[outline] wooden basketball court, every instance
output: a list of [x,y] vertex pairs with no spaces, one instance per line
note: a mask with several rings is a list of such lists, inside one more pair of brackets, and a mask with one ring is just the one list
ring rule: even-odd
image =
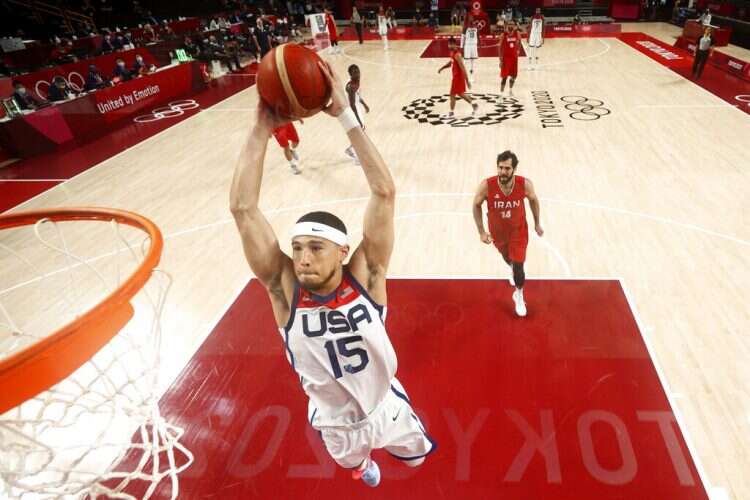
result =
[[[344,77],[348,64],[358,64],[362,73],[361,95],[373,110],[365,117],[366,130],[392,170],[397,187],[396,244],[389,275],[419,280],[415,287],[392,294],[391,314],[431,318],[425,324],[445,326],[452,314],[468,314],[460,328],[432,336],[429,327],[407,338],[391,329],[397,352],[405,351],[398,373],[415,404],[445,439],[450,423],[438,394],[444,390],[464,431],[481,408],[460,407],[459,385],[481,395],[463,401],[493,401],[480,407],[494,408],[508,382],[498,383],[471,364],[507,361],[508,343],[487,341],[487,332],[478,335],[480,353],[450,345],[473,342],[471,309],[457,299],[439,309],[440,301],[419,302],[422,313],[400,309],[395,296],[440,294],[425,279],[452,290],[451,280],[498,278],[491,302],[498,307],[498,336],[512,335],[516,356],[523,357],[524,320],[550,344],[578,342],[575,356],[620,361],[631,351],[596,351],[606,344],[606,331],[594,330],[589,351],[586,336],[572,333],[591,328],[586,315],[600,303],[613,322],[635,320],[630,331],[639,332],[656,374],[645,379],[651,387],[631,387],[634,395],[662,388],[689,449],[692,489],[703,484],[710,499],[750,499],[750,423],[749,256],[750,115],[616,38],[548,38],[540,52],[540,69],[528,72],[523,58],[512,98],[500,98],[496,58],[479,58],[471,92],[480,96],[479,120],[469,119],[471,107],[459,101],[453,124],[429,116],[446,112],[450,75],[436,71],[447,59],[420,57],[431,41],[391,41],[388,53],[379,42],[342,43],[343,54],[323,56]],[[229,210],[229,185],[258,100],[254,86],[210,107],[20,205],[17,210],[69,206],[105,206],[135,211],[155,221],[166,237],[162,267],[174,277],[165,313],[161,389],[166,392],[227,312],[269,308],[266,298],[234,304],[252,277]],[[321,113],[299,126],[302,174],[293,176],[276,142],[269,143],[260,202],[287,252],[290,227],[303,212],[322,208],[340,215],[357,241],[369,191],[361,170],[343,153],[349,142],[336,121]],[[481,179],[494,175],[496,155],[507,148],[519,156],[518,174],[531,178],[541,199],[542,239],[532,234],[527,261],[529,319],[513,318],[509,271],[493,247],[480,243],[471,215],[472,196]],[[508,459],[485,489],[469,489],[474,498],[529,498],[529,492],[546,492],[544,498],[614,498],[639,491],[643,498],[664,498],[688,484],[684,476],[666,491],[649,482],[646,459],[624,485],[600,480],[597,487],[576,490],[576,485],[598,482],[566,472],[565,459],[557,483],[540,455],[529,459],[529,475],[513,477],[508,470],[523,441],[498,430],[464,468],[445,480],[445,488],[430,488],[432,498],[457,498],[469,470],[482,479],[492,476],[493,448]],[[274,331],[255,331],[248,322],[248,335],[233,338],[269,357],[273,372],[242,362],[232,368],[250,374],[245,383],[267,388],[252,404],[273,404],[267,392],[289,388],[296,436],[304,436],[304,396],[283,361],[283,345]],[[312,485],[350,498],[366,488],[338,474],[316,476],[327,457],[303,453],[302,462],[322,465],[288,475],[289,458],[280,452],[264,478],[307,498],[317,498]],[[191,398],[196,395],[177,384],[165,400],[165,414],[175,415],[190,435],[212,424],[230,424],[219,415],[188,416],[176,394]],[[558,391],[579,395],[583,409],[559,408],[555,419],[605,409],[606,403],[590,399],[597,382],[588,378],[562,377]],[[422,485],[436,485],[441,472],[466,461],[458,446],[444,446],[412,477]],[[611,308],[606,290],[577,301],[567,282],[614,280],[623,309]],[[606,409],[621,418],[632,436],[638,433],[633,415],[664,409],[662,404],[634,399],[631,406]],[[623,25],[623,30],[642,32],[671,45],[678,28],[661,24]],[[210,377],[210,391],[200,394],[204,401],[222,399],[221,345],[213,353],[218,371]],[[265,484],[263,475],[242,480],[239,467],[237,498],[268,498],[250,486]],[[628,455],[615,449],[600,457],[603,470],[621,470]],[[180,498],[204,498],[198,494],[201,474],[188,472]],[[389,498],[415,498],[411,482],[399,479]],[[617,424],[595,435],[595,448],[616,439]],[[557,336],[544,311],[572,325]],[[110,246],[87,240],[87,256],[112,251]],[[416,343],[427,345],[424,352],[459,359],[420,359]],[[728,52],[748,60],[750,52],[733,47]],[[614,364],[610,373],[627,377],[627,368]],[[515,358],[526,370],[545,370],[546,363],[530,366]],[[491,308],[475,320],[492,324]],[[516,372],[501,369],[492,376],[512,378]],[[438,369],[441,363],[457,372],[450,378]],[[214,457],[208,455],[195,463],[208,468]],[[1,274],[13,283],[13,270],[5,267]],[[527,420],[539,431],[539,413]],[[706,498],[693,490],[680,498]],[[551,304],[558,293],[573,299]],[[663,464],[676,456],[659,451]],[[233,393],[234,404],[241,404],[242,391]],[[560,453],[576,442],[561,441]],[[649,452],[647,440],[635,452]],[[267,438],[253,443],[263,450]],[[513,408],[529,409],[516,399]],[[612,327],[612,343],[621,330]]]

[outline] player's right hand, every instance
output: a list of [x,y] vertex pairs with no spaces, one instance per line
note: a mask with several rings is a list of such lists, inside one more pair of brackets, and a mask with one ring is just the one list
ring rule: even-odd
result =
[[480,233],[480,239],[483,243],[487,244],[491,244],[493,241],[492,235],[488,233],[484,231]]

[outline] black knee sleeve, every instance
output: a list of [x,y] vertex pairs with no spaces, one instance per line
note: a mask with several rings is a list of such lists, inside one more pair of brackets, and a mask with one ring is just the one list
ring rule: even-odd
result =
[[513,270],[513,275],[515,284],[517,288],[523,288],[525,281],[525,274],[523,266],[523,263],[517,262],[513,262],[512,266]]

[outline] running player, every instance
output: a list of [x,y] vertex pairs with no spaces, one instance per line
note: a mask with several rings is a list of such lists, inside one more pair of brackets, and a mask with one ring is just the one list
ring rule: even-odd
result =
[[[528,231],[524,199],[528,198],[535,224],[535,231],[541,237],[544,233],[540,223],[540,207],[532,182],[528,179],[515,174],[518,160],[515,154],[510,151],[506,151],[497,156],[497,175],[482,181],[478,188],[473,201],[473,215],[481,241],[486,244],[493,243],[512,270],[510,284],[516,288],[513,294],[516,314],[521,317],[526,316],[527,311],[523,294],[525,279],[524,265],[528,240]],[[482,213],[482,205],[486,201],[488,210],[487,214],[489,233],[485,231]]]
[[283,148],[285,157],[289,162],[291,170],[295,174],[300,174],[301,170],[299,167],[299,156],[296,150],[299,144],[299,138],[296,130],[293,124],[290,122],[282,125],[273,130],[273,135],[281,147]]
[[449,118],[454,118],[454,110],[456,102],[456,98],[459,97],[464,100],[472,106],[472,116],[476,113],[478,106],[466,92],[467,86],[470,90],[471,87],[461,53],[455,38],[451,37],[448,42],[449,50],[451,54],[451,60],[439,69],[438,74],[449,67],[452,69],[452,80],[450,92],[450,112],[444,117]]
[[529,61],[530,69],[534,69],[536,64],[538,64],[538,51],[544,43],[544,26],[545,20],[540,8],[537,8],[531,19],[531,23],[528,41],[529,49]]
[[478,57],[478,35],[477,28],[473,27],[468,27],[465,31],[461,38],[461,43],[464,50],[463,58],[469,62],[469,70],[470,76],[469,80],[472,84],[474,81],[473,76],[474,66],[474,62]]
[[242,240],[245,255],[254,274],[267,291],[289,362],[309,399],[309,423],[319,431],[329,453],[339,465],[352,470],[352,476],[373,487],[379,484],[381,472],[370,456],[372,449],[383,448],[410,467],[419,466],[436,447],[410,405],[406,392],[395,377],[397,358],[384,325],[387,299],[386,276],[394,242],[395,186],[390,172],[376,148],[358,125],[356,117],[348,105],[343,83],[327,64],[320,64],[332,90],[332,99],[324,112],[337,118],[362,161],[362,169],[371,192],[364,216],[362,240],[344,265],[350,250],[346,227],[339,218],[329,212],[313,212],[303,215],[291,229],[292,257],[284,253],[270,224],[258,207],[266,146],[272,130],[283,124],[283,120],[260,102],[254,126],[239,156],[230,193],[231,209]]
[[517,77],[518,69],[518,60],[521,44],[521,33],[512,20],[506,23],[506,31],[501,36],[499,42],[499,58],[501,82],[501,94],[503,93],[508,79],[510,77],[510,83],[508,96],[513,96],[512,88]]
[[388,20],[384,9],[382,4],[377,15],[378,31],[380,36],[383,41],[384,46],[384,50],[389,50],[388,37]]
[[325,12],[326,26],[329,36],[331,46],[330,53],[340,53],[340,49],[338,45],[338,34],[336,24],[331,10],[326,7]]
[[[348,99],[349,105],[356,117],[360,127],[364,130],[365,128],[364,124],[363,107],[365,112],[369,113],[370,109],[361,96],[359,91],[360,87],[360,70],[357,65],[353,64],[348,67],[350,79],[345,88]],[[345,151],[348,156],[353,159],[356,165],[360,164],[359,160],[351,144]]]

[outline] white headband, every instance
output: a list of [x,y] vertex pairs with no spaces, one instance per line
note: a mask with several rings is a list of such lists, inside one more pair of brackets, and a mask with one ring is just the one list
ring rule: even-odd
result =
[[319,237],[333,242],[341,246],[347,245],[348,243],[347,235],[343,232],[335,228],[321,223],[313,222],[299,222],[293,227],[291,237],[306,236]]

